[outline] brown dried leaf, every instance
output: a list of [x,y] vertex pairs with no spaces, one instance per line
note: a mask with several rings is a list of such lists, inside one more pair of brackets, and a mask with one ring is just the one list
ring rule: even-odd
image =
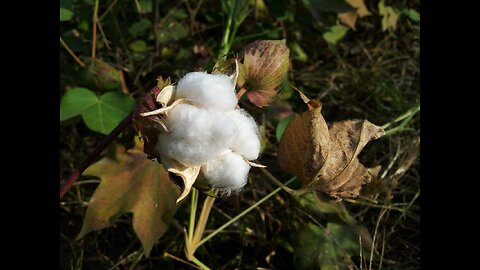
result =
[[237,85],[246,89],[249,100],[258,107],[262,107],[268,105],[273,97],[276,96],[279,89],[288,71],[289,65],[289,50],[284,40],[258,40],[245,46],[242,53],[243,63],[239,63],[239,75]]
[[363,17],[371,15],[364,2],[364,0],[346,0],[347,3],[353,7],[357,9],[356,11],[359,17]]
[[351,29],[356,30],[355,25],[358,16],[357,13],[354,11],[350,12],[340,13],[338,15],[341,22],[350,27]]
[[330,145],[328,129],[327,124],[321,114],[321,106],[317,108],[305,112],[300,115],[296,115],[288,124],[280,141],[278,153],[278,158],[282,169],[290,172],[297,176],[305,185],[312,181],[324,164],[328,156]]
[[115,157],[106,157],[89,167],[83,174],[96,176],[101,178],[101,182],[94,193],[87,209],[82,229],[77,238],[78,239],[93,230],[99,230],[111,226],[119,216],[125,213],[133,213],[133,227],[144,248],[144,252],[148,256],[154,244],[167,229],[177,207],[175,203],[179,191],[169,179],[167,172],[159,163],[148,160],[142,150],[143,144],[137,139],[136,146],[126,152],[123,146],[117,145],[115,151]]
[[368,10],[364,2],[364,0],[345,0],[348,4],[356,9],[355,11],[340,13],[338,13],[339,18],[341,22],[350,27],[351,29],[356,30],[355,25],[357,18],[360,17],[360,18],[371,15],[371,14]]
[[323,192],[334,198],[342,198],[358,196],[362,185],[369,182],[371,178],[364,166],[360,163],[357,157],[363,148],[370,140],[377,139],[384,133],[383,129],[365,120],[348,120],[334,123],[328,128],[320,112],[321,107],[307,111],[296,117],[288,124],[280,141],[278,156],[281,167],[297,176],[304,185]]

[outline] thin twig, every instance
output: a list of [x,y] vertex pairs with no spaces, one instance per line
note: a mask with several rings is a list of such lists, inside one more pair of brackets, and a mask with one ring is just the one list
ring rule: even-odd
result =
[[106,11],[101,15],[99,19],[100,21],[103,20],[104,17],[111,11],[113,7],[117,2],[119,0],[114,0],[109,6]]
[[310,191],[310,189],[304,188],[297,190],[292,189],[287,187],[286,184],[283,183],[270,173],[267,169],[263,168],[260,168],[261,171],[271,180],[276,184],[281,187],[285,191],[293,195],[298,196],[302,195]]
[[180,262],[181,262],[190,266],[197,269],[202,269],[202,268],[190,263],[190,262],[187,261],[177,257],[173,255],[168,253],[169,252],[165,252],[163,255],[164,257],[168,257]]
[[94,13],[93,18],[93,28],[92,47],[92,51],[91,58],[94,59],[96,58],[96,44],[97,28],[98,12],[99,4],[99,0],[96,0],[95,3]]
[[67,180],[65,184],[61,187],[60,192],[60,199],[64,198],[63,197],[77,180],[80,176],[94,160],[119,134],[123,131],[131,124],[132,120],[133,112],[124,119],[122,121],[117,127],[106,136],[88,156],[83,160],[81,164],[72,174]]
[[104,43],[109,51],[110,49],[111,51],[111,48],[109,44],[108,40],[105,33],[104,34],[103,28],[99,19],[97,22],[97,24],[103,39]]
[[69,47],[63,40],[60,36],[60,42],[62,45],[67,51],[74,59],[82,68],[85,68],[86,66],[74,53]]

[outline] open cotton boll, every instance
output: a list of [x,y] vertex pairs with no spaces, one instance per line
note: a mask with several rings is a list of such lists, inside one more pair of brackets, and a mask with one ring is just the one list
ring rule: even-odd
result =
[[252,160],[257,159],[260,151],[260,141],[258,133],[258,129],[257,125],[255,121],[244,109],[238,109],[233,111],[228,112],[227,114],[236,126],[237,132],[234,139],[230,149],[237,153],[241,155],[247,160]]
[[171,133],[161,133],[158,140],[157,148],[161,154],[174,159],[186,166],[191,166],[200,165],[216,157],[229,148],[233,141],[237,129],[229,117],[219,111],[202,109],[188,104],[178,104],[169,113],[164,122],[167,127],[171,130]]
[[186,98],[194,105],[205,108],[209,108],[224,111],[232,110],[236,108],[237,100],[234,90],[234,86],[230,78],[224,74],[209,74],[205,72],[192,72],[187,74],[177,83],[175,99]]
[[235,191],[240,189],[247,183],[247,177],[250,167],[241,156],[229,150],[228,150],[217,158],[209,161],[206,164],[202,165],[202,171],[208,183],[215,188],[219,188],[221,192]]

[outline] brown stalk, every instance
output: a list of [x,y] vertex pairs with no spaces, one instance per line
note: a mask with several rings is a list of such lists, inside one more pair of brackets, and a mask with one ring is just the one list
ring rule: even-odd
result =
[[87,157],[83,160],[81,164],[70,176],[60,190],[60,200],[65,195],[82,174],[101,152],[124,130],[132,123],[133,111],[126,118],[121,121],[117,127],[106,136]]

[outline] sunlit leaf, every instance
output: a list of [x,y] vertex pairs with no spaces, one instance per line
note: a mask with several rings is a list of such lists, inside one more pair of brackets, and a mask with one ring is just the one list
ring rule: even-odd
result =
[[135,104],[135,100],[131,97],[122,93],[116,92],[107,92],[99,98],[97,103],[88,108],[82,113],[82,117],[85,123],[91,130],[99,132],[106,135],[110,133],[129,113],[133,111]]
[[329,28],[329,30],[323,34],[323,38],[330,44],[335,45],[342,39],[348,31],[349,28],[339,24],[337,25],[335,25]]
[[67,90],[61,100],[60,105],[60,122],[68,119],[82,114],[85,110],[99,102],[98,101],[98,97],[93,92],[88,89],[78,87],[80,88],[74,88]]
[[116,146],[115,156],[104,158],[92,165],[83,174],[100,177],[101,181],[90,201],[86,213],[82,229],[77,238],[81,238],[91,231],[100,230],[113,225],[119,216],[126,213],[133,213],[133,227],[144,248],[144,252],[148,256],[154,244],[163,234],[167,229],[177,207],[175,201],[179,193],[178,188],[170,181],[166,170],[157,162],[148,160],[143,152],[143,144],[138,139],[134,149],[126,151],[124,147],[119,145]]
[[320,191],[334,198],[358,197],[361,186],[369,182],[371,178],[367,171],[359,161],[357,157],[363,148],[370,140],[379,138],[384,133],[383,129],[365,120],[350,120],[335,122],[328,126],[321,114],[321,106],[302,113],[289,122],[281,139],[278,152],[279,163],[283,169],[297,176],[306,186]]
[[379,9],[379,13],[383,16],[382,21],[382,30],[385,31],[389,29],[395,30],[399,16],[397,12],[390,6],[385,6],[384,1],[385,0],[381,0],[378,5]]

